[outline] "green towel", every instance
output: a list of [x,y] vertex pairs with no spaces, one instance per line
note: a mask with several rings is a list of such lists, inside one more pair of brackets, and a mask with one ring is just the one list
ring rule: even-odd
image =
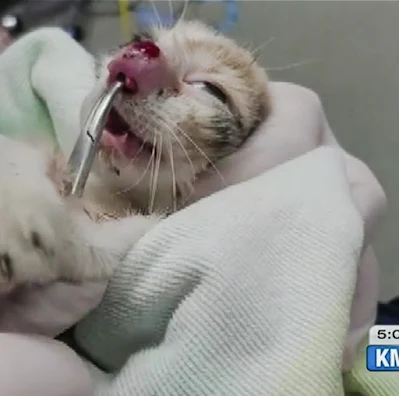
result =
[[43,139],[57,143],[68,157],[79,133],[80,123],[80,111],[84,99],[95,83],[94,64],[93,57],[64,32],[57,28],[42,28],[23,37],[17,41],[0,54],[0,133],[7,136]]

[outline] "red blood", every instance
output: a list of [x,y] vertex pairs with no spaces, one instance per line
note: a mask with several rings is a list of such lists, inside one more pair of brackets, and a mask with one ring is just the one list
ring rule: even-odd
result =
[[135,80],[131,78],[125,77],[124,81],[122,81],[124,86],[124,88],[127,92],[134,93],[137,91],[137,84]]
[[138,90],[138,80],[141,81],[145,80],[144,85],[149,84],[151,85],[151,72],[156,68],[162,70],[163,64],[160,58],[161,52],[159,47],[154,42],[147,40],[127,46],[119,56],[109,63],[108,68],[109,72],[108,81],[109,85],[117,81],[122,82],[126,93],[135,94]]
[[154,42],[150,41],[141,41],[143,42],[136,43],[134,44],[134,48],[144,54],[149,58],[158,58],[160,55],[160,50],[159,48]]

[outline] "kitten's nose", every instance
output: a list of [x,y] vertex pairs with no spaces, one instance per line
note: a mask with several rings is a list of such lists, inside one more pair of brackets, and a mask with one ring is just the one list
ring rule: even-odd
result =
[[166,59],[157,45],[151,41],[144,41],[126,46],[108,66],[109,73],[108,82],[110,85],[116,81],[123,81],[126,91],[145,97],[154,92],[158,92],[168,88],[177,88],[177,79]]

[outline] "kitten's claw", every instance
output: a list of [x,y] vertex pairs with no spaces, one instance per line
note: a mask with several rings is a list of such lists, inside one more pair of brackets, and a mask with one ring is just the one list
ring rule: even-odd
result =
[[[7,253],[3,253],[1,254],[0,255],[0,274],[1,278],[8,282],[12,281],[14,271],[13,268],[13,261],[9,254]],[[0,284],[3,283],[0,280]]]

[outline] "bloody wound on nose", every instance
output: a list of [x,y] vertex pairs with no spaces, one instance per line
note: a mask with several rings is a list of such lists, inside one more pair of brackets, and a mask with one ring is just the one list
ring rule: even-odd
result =
[[129,93],[136,93],[138,89],[136,78],[137,78],[137,73],[146,65],[144,64],[155,60],[160,57],[160,49],[154,42],[147,40],[129,45],[124,51],[121,57],[119,57],[113,61],[108,66],[109,73],[108,82],[110,84],[119,81],[123,83],[125,91]]

